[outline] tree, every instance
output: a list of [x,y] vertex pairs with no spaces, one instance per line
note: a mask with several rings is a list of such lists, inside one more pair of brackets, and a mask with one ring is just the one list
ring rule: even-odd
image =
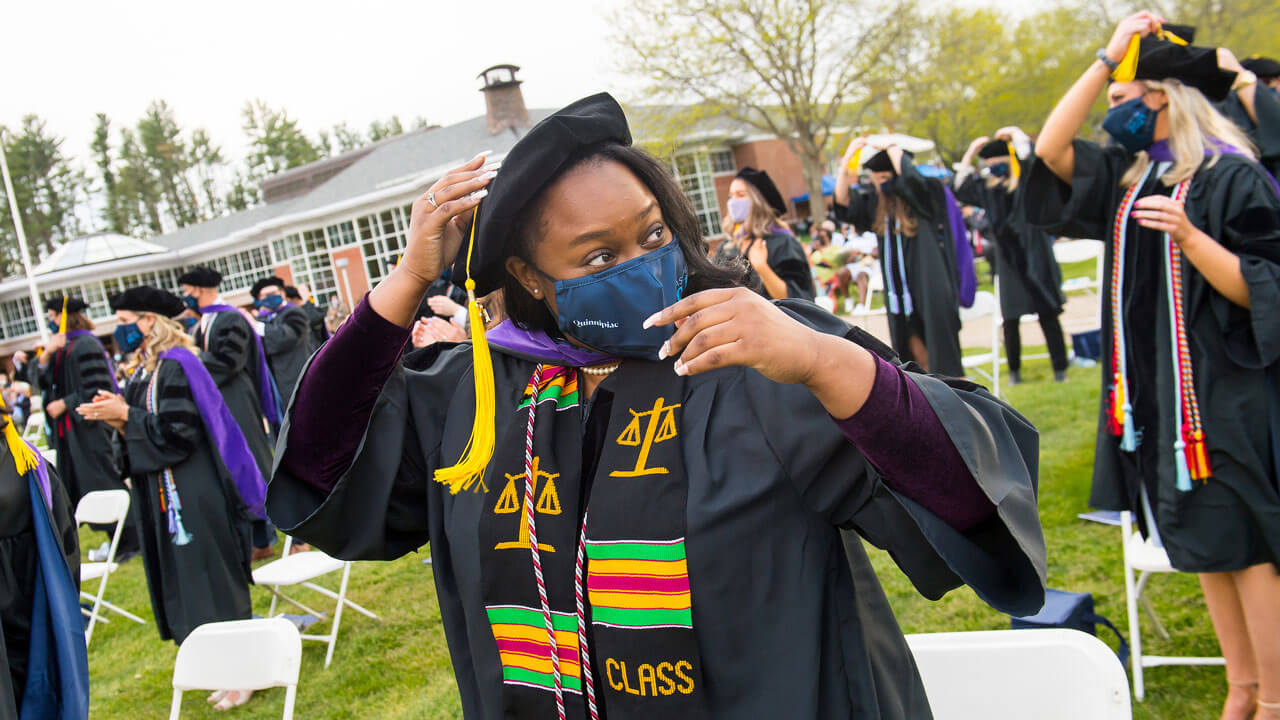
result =
[[262,99],[246,102],[242,109],[242,127],[249,140],[249,153],[246,159],[250,177],[256,182],[276,173],[312,162],[321,158],[321,148],[311,141],[284,109],[274,110]]
[[404,130],[397,115],[392,115],[387,121],[380,121],[376,120],[371,123],[368,134],[369,142],[374,143],[386,138],[403,134]]
[[[4,148],[11,175],[20,218],[31,250],[37,259],[45,257],[63,242],[73,238],[81,232],[77,210],[86,200],[88,181],[86,176],[62,150],[63,138],[54,136],[47,130],[46,121],[34,114],[23,116],[20,130],[3,132]],[[0,208],[4,209],[6,220],[0,223],[0,262],[4,276],[21,272],[16,232],[9,221],[8,198],[0,184]]]
[[105,113],[97,113],[95,131],[91,147],[103,184],[103,191],[101,217],[106,225],[108,231],[123,234],[128,232],[126,215],[121,207],[121,198],[112,164],[110,141],[110,120]]
[[[647,97],[682,103],[692,100],[705,108],[785,140],[801,161],[811,198],[822,198],[821,179],[832,144],[840,124],[877,103],[876,83],[894,69],[884,60],[903,39],[914,15],[913,0],[658,0],[651,2],[634,1],[614,14],[613,26],[627,29],[612,38],[622,51],[622,69],[648,81]],[[813,220],[818,223],[826,214],[821,202],[811,203]]]

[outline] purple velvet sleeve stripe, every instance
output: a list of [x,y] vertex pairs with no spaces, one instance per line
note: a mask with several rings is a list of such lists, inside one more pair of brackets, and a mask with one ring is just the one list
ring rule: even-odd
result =
[[383,318],[368,305],[366,296],[317,354],[301,380],[292,407],[285,451],[280,464],[292,475],[328,492],[352,461],[379,394],[400,358],[411,332]]
[[995,508],[976,482],[923,393],[899,368],[877,356],[877,371],[872,390],[863,407],[850,418],[835,421],[845,435],[864,455],[880,473],[889,487],[916,502],[957,530],[965,531],[990,517]]

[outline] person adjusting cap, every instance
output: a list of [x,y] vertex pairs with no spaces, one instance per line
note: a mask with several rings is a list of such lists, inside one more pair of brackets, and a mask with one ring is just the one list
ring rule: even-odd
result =
[[[865,162],[862,167],[871,172],[896,172],[887,151],[881,150]],[[903,150],[903,157],[909,158],[913,158],[914,154],[909,151]]]
[[112,297],[109,302],[113,312],[124,310],[135,312],[147,312],[172,318],[184,312],[186,308],[181,299],[172,293],[150,286],[144,285],[129,289]]
[[455,260],[452,276],[460,285],[466,277],[474,281],[476,295],[483,296],[501,287],[505,273],[506,248],[516,230],[515,222],[523,210],[561,169],[584,150],[603,143],[632,144],[631,132],[621,106],[609,93],[599,93],[574,102],[540,121],[521,138],[502,161],[501,171],[488,187],[488,195],[477,208],[472,247],[463,247]]
[[747,166],[741,169],[735,176],[754,186],[761,194],[769,206],[780,216],[786,214],[787,206],[777,186],[766,171]]
[[1219,68],[1216,48],[1190,45],[1195,35],[1195,28],[1188,26],[1164,24],[1159,31],[1145,37],[1133,36],[1125,56],[1112,73],[1112,79],[1118,82],[1129,82],[1135,80],[1159,80],[1174,79],[1201,92],[1211,101],[1220,102],[1229,95],[1237,73]]
[[206,266],[196,266],[191,268],[181,275],[178,279],[179,284],[202,288],[217,288],[223,278],[220,272]]

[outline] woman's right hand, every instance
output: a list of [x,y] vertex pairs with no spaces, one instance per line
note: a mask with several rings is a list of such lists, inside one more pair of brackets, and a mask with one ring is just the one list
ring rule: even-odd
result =
[[434,281],[452,263],[463,243],[464,233],[474,213],[475,208],[487,193],[487,187],[496,175],[496,165],[484,165],[486,154],[482,153],[467,163],[448,172],[414,202],[405,252],[397,269],[411,274],[425,286]]
[[1165,21],[1162,17],[1145,10],[1133,15],[1121,21],[1117,27],[1105,50],[1107,57],[1114,62],[1119,63],[1125,56],[1131,39],[1135,34],[1144,37],[1157,31]]
[[984,146],[989,140],[988,136],[982,136],[973,140],[962,158],[962,164],[968,164],[973,158],[980,148]]
[[843,156],[841,166],[842,168],[847,167],[855,152],[856,152],[867,144],[867,139],[864,135],[853,139],[847,148]]

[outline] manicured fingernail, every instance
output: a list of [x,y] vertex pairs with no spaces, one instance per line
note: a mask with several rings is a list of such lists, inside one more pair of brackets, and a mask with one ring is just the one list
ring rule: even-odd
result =
[[661,315],[661,311],[653,314],[647,318],[644,322],[642,326],[643,329],[649,329],[654,325]]
[[682,376],[687,374],[687,369],[683,362],[679,360],[677,360],[674,365],[674,371],[678,376]]
[[483,188],[470,194],[469,198],[470,197],[474,199],[480,199],[486,197],[488,193],[488,188]]
[[501,160],[496,162],[490,163],[482,167],[481,170],[496,170],[500,168],[502,164]]
[[490,180],[496,177],[496,171],[490,171],[478,177],[479,180]]
[[489,155],[493,153],[493,150],[485,150],[477,154],[477,158]]
[[658,360],[662,360],[669,356],[669,341],[664,343],[659,350],[657,356]]

